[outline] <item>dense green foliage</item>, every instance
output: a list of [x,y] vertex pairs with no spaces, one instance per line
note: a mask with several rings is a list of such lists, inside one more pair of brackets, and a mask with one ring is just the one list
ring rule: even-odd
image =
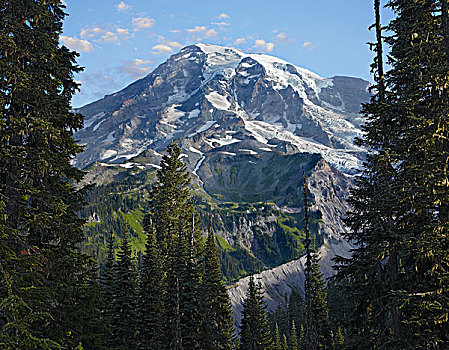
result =
[[449,52],[447,44],[449,39],[447,0],[396,0],[386,3],[396,16],[388,25],[389,35],[384,39],[390,50],[389,57],[390,70],[384,74],[382,64],[383,35],[380,20],[380,1],[375,0],[377,41],[373,46],[378,54],[373,65],[376,82],[372,101],[363,108],[368,122],[365,127],[366,135],[359,143],[372,149],[365,165],[365,171],[357,182],[358,188],[352,192],[351,203],[353,210],[348,216],[347,223],[351,229],[346,237],[358,244],[351,259],[340,259],[338,278],[341,288],[354,305],[353,313],[347,317],[347,334],[345,338],[349,348],[416,349],[446,349],[449,345],[448,329],[449,287],[448,220],[449,192],[447,175],[449,99]]
[[231,341],[234,337],[235,331],[230,302],[226,289],[222,280],[218,252],[216,243],[210,226],[206,243],[203,264],[202,280],[199,293],[201,297],[200,302],[200,312],[203,316],[201,322],[201,331],[202,335],[201,340],[201,349],[208,350],[221,350],[235,348]]
[[246,297],[243,302],[243,312],[241,324],[240,338],[241,342],[240,347],[241,350],[259,350],[272,349],[273,343],[271,332],[269,327],[268,316],[266,311],[266,307],[263,301],[263,293],[261,284],[256,285],[253,276],[250,276]]
[[60,45],[59,40],[65,15],[61,1],[46,1],[20,0],[0,2],[0,195],[4,205],[2,226],[0,298],[2,302],[0,309],[0,347],[8,349],[25,348],[74,348],[81,342],[87,347],[95,348],[98,344],[96,310],[90,307],[98,301],[98,289],[95,282],[95,266],[90,258],[78,252],[77,246],[84,238],[82,227],[83,221],[76,216],[83,203],[83,192],[75,190],[71,183],[81,181],[83,173],[69,163],[83,148],[76,144],[72,136],[74,132],[82,127],[83,117],[71,111],[70,101],[78,86],[72,76],[81,70],[75,63],[77,54]]
[[[262,271],[265,267],[274,267],[304,255],[303,234],[304,221],[301,213],[286,213],[275,207],[274,203],[260,202],[253,203],[241,202],[221,202],[206,196],[202,190],[194,189],[192,199],[199,217],[198,224],[205,230],[209,215],[213,213],[212,225],[214,232],[229,233],[229,237],[216,236],[218,243],[222,273],[227,283],[232,283],[244,276]],[[86,199],[88,203],[81,213],[82,217],[89,221],[85,226],[86,241],[83,245],[83,251],[94,256],[102,263],[106,260],[106,239],[105,232],[112,230],[116,234],[115,238],[119,241],[127,224],[130,226],[130,237],[132,248],[143,253],[145,245],[145,235],[142,223],[145,212],[149,211],[148,196],[148,189],[156,180],[155,168],[145,169],[126,169],[119,167],[103,167],[96,165],[89,169],[93,173],[98,173],[105,177],[111,176],[114,181],[110,183],[104,183],[91,190]],[[240,232],[234,232],[244,220],[252,223],[251,229],[254,234],[256,242],[249,250],[242,247],[239,243]],[[319,233],[320,213],[315,211],[311,213],[310,227],[315,247],[322,246],[323,238]],[[232,247],[226,240],[234,241]],[[297,203],[300,208],[304,204]],[[275,220],[269,221],[270,216]]]
[[[395,15],[385,32],[380,19],[381,1],[374,0],[376,42],[370,45],[376,55],[372,67],[375,81],[372,98],[363,108],[365,134],[358,144],[369,149],[364,172],[358,177],[350,199],[352,209],[344,220],[350,229],[344,236],[355,244],[351,258],[337,258],[337,277],[326,285],[315,249],[325,242],[319,231],[320,212],[309,213],[308,193],[304,166],[311,170],[321,158],[317,155],[271,153],[266,166],[239,167],[217,154],[211,181],[193,193],[187,168],[181,158],[181,149],[172,142],[163,156],[159,170],[91,166],[90,173],[108,179],[87,194],[88,206],[84,206],[83,172],[73,167],[70,162],[82,149],[71,136],[82,127],[83,117],[71,111],[70,100],[78,87],[72,76],[81,70],[74,61],[78,55],[59,43],[64,16],[62,0],[0,1],[0,349],[227,349],[257,350],[380,349],[428,349],[443,350],[449,348],[449,16],[447,0],[391,0],[386,3]],[[225,283],[296,258],[305,253],[304,298],[296,288],[271,316],[267,314],[262,288],[251,275],[244,304],[238,340]],[[273,203],[303,208],[305,214],[285,213]],[[384,72],[384,44],[389,46],[389,71]],[[298,163],[303,164],[303,180],[295,178]],[[252,182],[250,174],[265,178],[260,183]],[[207,239],[203,233],[207,217],[210,221]],[[100,276],[91,255],[99,259]],[[304,205],[300,204],[301,184],[304,192]],[[245,240],[244,234],[254,237],[254,243]],[[247,160],[235,156],[234,162]]]

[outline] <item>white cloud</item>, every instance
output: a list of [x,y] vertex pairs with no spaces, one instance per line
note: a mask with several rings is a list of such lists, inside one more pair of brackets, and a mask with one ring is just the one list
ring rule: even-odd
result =
[[255,39],[255,43],[253,47],[254,47],[260,50],[268,52],[272,52],[274,47],[274,44],[270,42],[267,43],[265,40],[261,39],[257,39],[256,41]]
[[208,30],[205,34],[205,38],[209,38],[212,37],[217,36],[217,32],[213,29]]
[[140,17],[136,18],[133,18],[132,20],[132,24],[136,32],[137,31],[141,29],[149,28],[153,27],[154,23],[155,23],[154,19],[150,18]]
[[212,22],[212,24],[219,26],[230,26],[230,24],[226,22]]
[[279,33],[276,37],[276,40],[280,42],[287,41],[287,37],[285,33],[281,32],[283,33]]
[[184,46],[178,42],[172,41],[169,42],[167,42],[168,45],[173,48],[181,48]]
[[142,77],[146,75],[151,71],[151,67],[152,61],[148,60],[136,59],[132,60],[128,60],[124,61],[124,65],[117,67],[118,70],[128,75],[134,79],[137,79]]
[[195,28],[189,29],[186,30],[191,33],[200,32],[206,31],[206,26],[195,26]]
[[179,33],[182,31],[180,30],[170,30],[170,32],[175,33]]
[[266,51],[268,52],[272,52],[274,48],[274,44],[270,42],[266,44]]
[[119,43],[120,40],[119,40],[118,36],[114,33],[110,31],[106,31],[101,37],[98,41],[103,42],[108,42]]
[[93,52],[94,48],[92,44],[87,40],[79,39],[75,37],[61,36],[60,39],[62,43],[63,43],[72,50],[78,51],[81,52]]
[[244,38],[237,38],[234,43],[234,45],[238,45],[247,43],[246,42],[246,39]]
[[129,29],[123,28],[116,28],[111,30],[103,29],[99,27],[89,27],[81,29],[80,36],[83,38],[87,38],[99,43],[104,42],[119,44],[123,41],[129,39]]
[[115,6],[117,10],[117,11],[121,12],[126,11],[131,9],[132,7],[131,5],[125,4],[123,1],[118,4],[116,5]]
[[154,53],[169,53],[173,52],[173,50],[170,46],[163,44],[159,44],[154,46],[151,48],[157,52]]
[[223,13],[219,15],[218,18],[219,19],[226,19],[231,17],[225,13]]
[[123,36],[128,36],[129,34],[129,29],[121,28],[116,28],[116,31],[118,35]]
[[87,28],[83,28],[80,33],[80,36],[83,38],[87,37],[88,38],[92,38],[96,36],[97,35],[104,33],[105,31],[104,29],[97,27],[91,27]]
[[312,47],[312,43],[310,42],[306,42],[303,44],[303,48],[307,48],[311,49]]

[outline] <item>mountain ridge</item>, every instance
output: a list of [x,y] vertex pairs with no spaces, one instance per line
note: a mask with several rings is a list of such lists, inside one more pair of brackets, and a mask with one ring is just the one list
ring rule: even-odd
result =
[[[330,275],[330,257],[337,253],[346,254],[352,246],[340,238],[346,228],[342,219],[349,207],[346,201],[353,175],[359,173],[366,151],[353,144],[354,138],[361,135],[362,117],[358,114],[361,104],[369,99],[369,83],[361,79],[344,77],[322,78],[316,74],[277,58],[261,54],[248,54],[236,49],[213,45],[197,44],[182,49],[148,75],[120,91],[79,109],[86,117],[85,127],[74,136],[86,144],[86,151],[76,159],[78,167],[87,167],[89,171],[85,181],[98,183],[98,188],[83,216],[90,221],[86,228],[89,238],[89,248],[101,255],[103,234],[111,229],[120,231],[127,222],[132,224],[133,247],[140,251],[146,241],[139,221],[145,210],[145,190],[154,180],[164,148],[173,141],[182,148],[182,156],[192,175],[192,188],[200,215],[204,218],[208,211],[214,214],[213,231],[217,234],[223,273],[229,281],[269,268],[271,272],[261,272],[267,283],[274,284],[273,276],[299,275],[302,270],[303,239],[302,166],[306,167],[311,204],[313,242],[326,254],[322,267]],[[267,298],[274,309],[282,294],[289,294],[288,282],[276,287],[267,286]],[[243,279],[230,292],[237,319],[239,303],[244,293],[247,280]],[[104,204],[111,195],[114,199],[112,219]]]
[[[283,60],[263,54],[246,54],[239,50],[214,45],[196,44],[185,48],[172,56],[148,75],[116,93],[78,109],[86,117],[85,128],[74,135],[87,145],[86,151],[76,159],[76,166],[83,167],[97,160],[119,162],[130,159],[148,148],[163,149],[170,141],[185,137],[191,138],[214,128],[241,130],[246,138],[251,138],[266,143],[271,139],[292,144],[301,151],[322,154],[329,163],[346,173],[354,175],[360,168],[365,152],[351,142],[354,138],[361,135],[361,119],[356,113],[358,106],[369,98],[368,88],[369,83],[357,78],[338,77],[324,78],[302,68],[296,67]],[[229,143],[231,138],[226,136],[213,140],[221,146]],[[228,125],[220,125],[220,121]]]

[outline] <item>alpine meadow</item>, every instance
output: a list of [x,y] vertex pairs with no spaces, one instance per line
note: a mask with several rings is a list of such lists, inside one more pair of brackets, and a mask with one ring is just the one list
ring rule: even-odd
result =
[[[81,0],[0,0],[0,349],[11,350],[435,350],[449,350],[449,0],[348,0],[344,3],[325,0],[219,2],[170,0],[159,3],[131,0],[106,3]],[[333,77],[322,77],[309,69],[320,71]]]

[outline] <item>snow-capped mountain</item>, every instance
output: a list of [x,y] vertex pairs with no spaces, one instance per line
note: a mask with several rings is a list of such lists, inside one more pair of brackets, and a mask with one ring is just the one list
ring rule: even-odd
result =
[[[317,223],[313,230],[316,244],[321,246],[323,271],[328,275],[332,273],[331,257],[337,254],[347,255],[351,246],[340,235],[346,228],[341,219],[349,208],[346,198],[352,183],[352,176],[361,169],[365,151],[354,144],[354,139],[361,134],[362,119],[358,113],[362,103],[369,101],[369,83],[360,79],[345,77],[324,78],[273,56],[245,53],[237,49],[213,45],[199,44],[186,47],[158,67],[153,72],[122,90],[79,109],[85,117],[85,127],[74,136],[86,145],[86,151],[76,159],[76,165],[81,168],[94,163],[84,181],[108,186],[107,197],[91,199],[105,204],[112,193],[118,198],[126,195],[125,187],[144,192],[160,161],[162,151],[173,140],[182,147],[183,156],[192,173],[199,202],[198,210],[213,210],[214,232],[218,237],[224,263],[231,278],[271,268],[259,275],[266,284],[269,309],[274,309],[290,291],[292,286],[301,287],[304,262],[298,257],[302,254],[302,229],[303,201],[301,168],[305,166],[312,205],[311,211]],[[109,232],[108,219],[98,214],[103,205],[92,203],[90,241],[102,244],[102,232]],[[229,290],[237,319],[248,280],[243,278]],[[117,200],[120,205],[115,209],[136,217],[142,216],[144,203],[134,197],[135,204],[131,209],[126,207],[127,200]],[[137,231],[135,240],[140,239]]]
[[354,174],[360,169],[365,152],[353,143],[354,138],[361,135],[361,119],[358,114],[361,104],[369,99],[369,83],[360,79],[344,77],[323,78],[307,70],[295,66],[279,58],[262,54],[248,54],[234,48],[203,44],[196,44],[182,49],[148,75],[116,93],[79,109],[85,117],[85,127],[74,136],[86,145],[86,151],[76,159],[76,165],[82,167],[99,160],[106,163],[119,163],[132,158],[147,149],[162,150],[171,140],[182,139],[191,170],[200,169],[204,153],[213,149],[233,154],[244,153],[256,154],[273,151],[319,153],[332,165],[346,174]]

